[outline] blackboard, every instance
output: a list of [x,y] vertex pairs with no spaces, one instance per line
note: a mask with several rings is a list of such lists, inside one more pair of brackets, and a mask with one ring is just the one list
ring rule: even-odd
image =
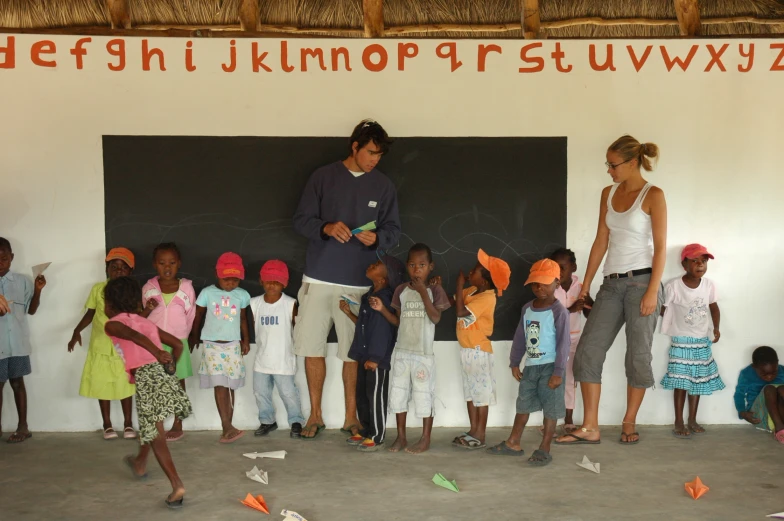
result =
[[[227,250],[239,253],[245,261],[246,279],[241,285],[254,296],[262,292],[257,277],[263,261],[276,257],[289,265],[291,282],[286,292],[296,297],[303,273],[307,240],[293,231],[291,219],[306,181],[315,168],[347,157],[348,145],[346,137],[195,137],[173,136],[103,136],[106,247],[126,246],[137,255],[136,277],[143,282],[155,275],[151,259],[153,247],[161,241],[176,241],[184,257],[180,275],[192,279],[197,290],[215,281],[214,268],[218,256]],[[451,295],[459,268],[467,271],[475,265],[478,247],[509,262],[512,270],[511,286],[497,302],[493,340],[512,340],[523,304],[533,297],[524,284],[531,264],[566,242],[567,141],[565,137],[531,138],[509,137],[405,137],[397,140],[378,166],[397,186],[403,232],[398,247],[389,251],[405,262],[408,247],[421,241],[433,248],[436,274],[443,276],[445,289]],[[436,340],[455,340],[455,310],[445,312],[436,330]]]

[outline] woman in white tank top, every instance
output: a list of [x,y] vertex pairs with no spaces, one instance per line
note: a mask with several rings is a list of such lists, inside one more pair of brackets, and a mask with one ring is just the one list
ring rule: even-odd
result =
[[656,322],[662,302],[661,278],[663,273],[666,251],[666,204],[663,191],[647,182],[642,176],[641,169],[652,171],[651,160],[658,156],[658,147],[652,143],[641,143],[627,134],[615,141],[606,152],[608,172],[615,183],[602,191],[598,228],[588,262],[580,298],[587,296],[594,278],[606,254],[603,283],[597,296],[577,349],[574,361],[575,380],[580,381],[584,407],[583,425],[573,433],[562,436],[555,442],[559,444],[574,444],[599,443],[598,415],[602,370],[606,354],[622,326],[626,325],[626,343],[627,409],[622,424],[621,444],[637,444],[641,439],[635,428],[637,414],[647,388],[654,384],[651,362],[651,348]]

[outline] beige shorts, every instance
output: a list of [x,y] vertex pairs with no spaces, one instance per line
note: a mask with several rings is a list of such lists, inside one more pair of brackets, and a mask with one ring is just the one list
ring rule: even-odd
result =
[[[341,295],[348,295],[355,302],[360,302],[363,291],[358,289],[326,284],[303,283],[298,293],[298,300],[299,306],[294,331],[294,351],[296,355],[307,357],[327,357],[327,338],[331,328],[334,324],[338,340],[338,346],[337,357],[345,362],[355,362],[347,356],[354,338],[355,324],[339,309]],[[359,307],[351,304],[351,310],[358,315]]]

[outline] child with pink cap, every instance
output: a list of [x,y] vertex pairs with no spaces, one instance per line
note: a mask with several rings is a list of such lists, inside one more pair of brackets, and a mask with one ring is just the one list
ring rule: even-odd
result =
[[[665,298],[662,310],[662,333],[672,336],[667,372],[661,380],[662,388],[674,390],[675,421],[672,435],[684,440],[705,433],[705,429],[697,423],[696,416],[701,395],[708,395],[725,388],[713,358],[711,345],[719,341],[720,335],[719,327],[720,311],[717,303],[715,286],[712,281],[704,277],[707,270],[708,260],[715,257],[701,244],[689,244],[681,252],[681,263],[686,273],[682,276],[668,282],[665,286]],[[687,425],[682,419],[687,393],[689,397],[689,415]]]
[[276,414],[273,402],[273,386],[276,387],[287,411],[291,438],[300,438],[305,419],[302,415],[299,394],[295,381],[297,362],[293,344],[293,328],[297,310],[297,300],[282,292],[289,284],[289,272],[286,264],[279,260],[269,260],[260,269],[260,283],[264,289],[264,294],[250,299],[250,306],[254,321],[257,350],[253,372],[253,388],[259,410],[260,427],[255,432],[255,436],[264,436],[277,429]]
[[234,397],[234,390],[244,386],[246,369],[242,357],[248,354],[250,349],[247,319],[247,309],[250,303],[250,296],[247,291],[239,287],[240,281],[244,279],[245,271],[241,257],[232,251],[220,255],[216,265],[217,283],[206,287],[201,291],[196,301],[196,315],[189,339],[190,346],[196,346],[200,343],[204,344],[203,357],[198,371],[201,388],[214,388],[215,398],[223,429],[220,443],[232,443],[246,434],[232,425]]

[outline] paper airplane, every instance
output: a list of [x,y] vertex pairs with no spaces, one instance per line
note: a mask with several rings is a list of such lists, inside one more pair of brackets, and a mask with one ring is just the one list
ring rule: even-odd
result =
[[698,476],[694,481],[685,483],[685,489],[695,500],[700,498],[702,496],[708,491],[709,491],[709,487],[705,486]]
[[281,450],[277,451],[266,452],[258,453],[260,452],[246,453],[242,455],[246,457],[252,459],[261,458],[284,459],[287,453],[285,450]]
[[32,267],[33,278],[35,279],[36,278],[44,272],[51,264],[51,262],[47,262]]
[[780,513],[771,514],[765,517],[772,518],[777,518],[784,519],[784,512],[778,512]]
[[600,463],[596,463],[592,462],[584,455],[582,461],[576,463],[578,466],[599,474],[600,472]]
[[353,298],[347,295],[344,294],[340,296],[340,298],[348,303],[348,304],[357,306],[361,304],[357,302],[356,302]]
[[284,521],[307,521],[306,519],[296,512],[287,510],[286,508],[281,511],[281,515],[284,516]]
[[455,480],[450,481],[445,478],[441,473],[436,473],[432,479],[433,483],[446,489],[455,492],[459,492],[458,486]]
[[364,225],[354,229],[351,231],[352,235],[358,234],[359,233],[363,231],[371,231],[376,229],[376,221],[372,221]]
[[249,492],[245,499],[240,502],[249,507],[262,512],[269,514],[270,513],[268,509],[267,505],[262,495],[258,495],[254,498]]
[[246,472],[246,476],[250,479],[258,482],[264,484],[268,484],[268,472],[261,470],[254,466],[250,471]]

